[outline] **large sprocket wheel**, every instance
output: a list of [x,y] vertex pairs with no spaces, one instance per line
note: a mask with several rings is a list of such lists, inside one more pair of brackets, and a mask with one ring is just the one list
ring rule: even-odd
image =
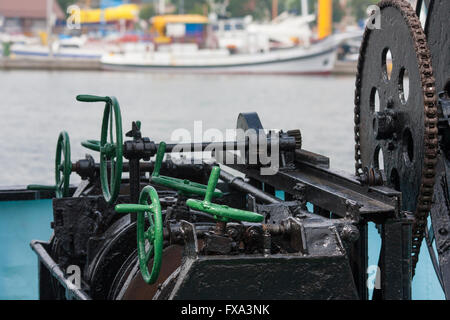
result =
[[[403,0],[384,0],[379,3],[381,29],[373,29],[366,28],[360,50],[357,72],[355,95],[355,146],[356,174],[362,177],[365,172],[381,170],[388,185],[402,192],[402,209],[414,213],[415,217],[412,233],[412,261],[414,270],[417,261],[432,200],[438,144],[437,117],[435,82],[431,65],[431,57],[420,21],[409,3]],[[392,56],[392,64],[388,63]]]

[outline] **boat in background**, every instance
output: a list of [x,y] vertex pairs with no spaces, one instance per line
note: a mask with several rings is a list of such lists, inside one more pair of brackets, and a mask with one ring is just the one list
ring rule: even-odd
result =
[[[234,19],[227,24],[228,28],[216,28],[221,24],[216,22],[210,23],[208,18],[200,15],[164,15],[153,17],[152,22],[152,30],[156,33],[152,43],[147,44],[144,50],[124,50],[118,53],[109,53],[102,56],[101,60],[102,68],[109,70],[176,71],[205,73],[253,73],[298,74],[327,74],[333,70],[336,58],[336,50],[343,40],[356,36],[352,33],[331,34],[331,16],[327,26],[328,34],[322,33],[320,40],[310,38],[308,33],[308,41],[299,41],[275,47],[271,46],[278,35],[285,34],[295,34],[292,30],[296,30],[293,26],[299,26],[299,18],[292,25],[286,17],[283,21],[288,23],[279,22],[266,27],[253,28],[253,31],[248,31],[244,24],[234,23],[235,28],[230,28]],[[301,17],[300,24],[306,26],[310,18]],[[298,35],[305,34],[304,29],[299,29]],[[233,34],[227,36],[227,31]],[[214,34],[214,29],[219,32]],[[319,29],[325,28],[319,25]],[[290,29],[291,33],[285,31]]]
[[110,70],[125,70],[129,69],[138,70],[154,70],[223,73],[269,73],[292,74],[322,74],[330,73],[333,69],[336,57],[336,49],[340,42],[340,37],[331,36],[310,46],[250,53],[235,54],[226,49],[201,49],[195,44],[170,44],[156,50],[151,45],[147,46],[147,51],[139,52],[112,53],[102,56],[101,60],[102,68]]
[[13,43],[11,46],[11,54],[16,56],[31,57],[47,57],[51,56],[59,58],[86,59],[99,60],[105,52],[105,48],[101,46],[92,46],[87,43],[87,37],[83,36],[79,37],[64,37],[52,42],[51,46],[51,55],[49,46],[37,41],[30,43]]

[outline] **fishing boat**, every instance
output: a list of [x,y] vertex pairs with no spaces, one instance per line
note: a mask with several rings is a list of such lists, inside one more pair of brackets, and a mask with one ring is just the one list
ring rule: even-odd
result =
[[[326,8],[319,8],[318,33],[316,39],[310,39],[293,44],[273,46],[274,37],[279,39],[280,31],[292,30],[292,24],[269,23],[266,28],[261,26],[246,29],[244,25],[239,23],[239,30],[223,32],[222,28],[218,28],[221,24],[200,15],[165,15],[152,17],[152,30],[155,35],[152,43],[147,45],[147,49],[139,52],[126,50],[118,53],[108,53],[102,56],[101,61],[103,69],[124,70],[154,70],[217,73],[260,73],[301,74],[322,74],[330,73],[333,69],[336,58],[336,49],[343,40],[356,36],[352,33],[348,34],[331,34],[331,12]],[[304,17],[302,24],[306,25],[311,19]],[[294,25],[298,26],[297,21]]]
[[103,68],[108,69],[165,70],[179,71],[214,72],[249,73],[283,73],[290,74],[313,73],[329,73],[333,68],[335,61],[338,38],[329,38],[308,47],[300,47],[255,53],[235,54],[226,49],[199,49],[196,44],[180,45],[172,45],[163,50],[149,50],[144,52],[113,53],[102,56],[101,61]]

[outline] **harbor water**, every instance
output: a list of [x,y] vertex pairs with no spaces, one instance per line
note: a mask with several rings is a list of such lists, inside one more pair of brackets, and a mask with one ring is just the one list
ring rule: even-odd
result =
[[[54,179],[54,160],[57,137],[60,131],[65,130],[70,134],[72,161],[83,158],[87,150],[80,146],[81,140],[92,139],[99,140],[103,108],[103,104],[83,103],[74,100],[77,94],[115,95],[121,104],[124,134],[130,129],[132,120],[142,121],[142,132],[152,140],[171,142],[171,135],[177,129],[194,130],[194,121],[202,121],[203,131],[213,128],[223,131],[235,128],[237,116],[241,112],[258,112],[263,125],[266,129],[301,129],[303,138],[303,148],[330,157],[332,168],[353,172],[354,166],[353,111],[354,77],[319,76],[203,75],[103,72],[1,71],[0,76],[2,91],[0,106],[0,186],[23,185],[31,183],[52,184]],[[20,211],[27,204],[11,203],[0,215],[0,230],[8,230],[14,226],[24,232],[18,240],[13,232],[1,232],[2,254],[0,258],[0,299],[37,298],[37,273],[36,258],[27,244],[33,237],[46,240],[50,237],[51,201],[41,203],[35,217],[23,217]],[[443,294],[436,278],[424,245],[413,286],[413,299],[443,299]],[[370,264],[377,264],[380,243],[378,233],[372,224],[370,231]],[[23,287],[10,280],[16,277],[23,279]],[[80,178],[72,174],[71,182],[76,183]],[[99,154],[93,154],[97,161]]]

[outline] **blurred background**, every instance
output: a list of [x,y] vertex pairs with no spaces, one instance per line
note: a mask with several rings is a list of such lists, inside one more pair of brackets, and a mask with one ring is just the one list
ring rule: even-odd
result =
[[[0,102],[0,186],[3,190],[32,183],[52,184],[54,180],[54,155],[59,131],[66,130],[70,136],[72,159],[81,159],[87,151],[79,144],[84,139],[99,139],[103,108],[101,104],[82,104],[74,99],[79,94],[115,95],[121,104],[124,131],[128,130],[133,120],[142,120],[142,132],[152,140],[170,142],[172,131],[182,128],[193,131],[194,121],[203,121],[203,129],[216,128],[224,132],[235,127],[239,112],[257,111],[266,129],[301,129],[304,148],[330,157],[332,168],[354,172],[353,104],[356,63],[368,6],[377,2],[373,0],[176,0],[139,1],[111,0],[0,0],[0,40],[1,44],[0,73]],[[52,216],[51,200],[40,200],[38,210],[25,201],[6,202],[0,208],[0,299],[37,299],[37,259],[28,246],[31,239],[48,239],[52,233],[49,227]],[[425,249],[423,249],[413,285],[413,299],[442,299],[443,295]],[[371,226],[371,264],[376,264],[380,243],[376,229]],[[73,174],[71,183],[78,183],[80,179]]]

